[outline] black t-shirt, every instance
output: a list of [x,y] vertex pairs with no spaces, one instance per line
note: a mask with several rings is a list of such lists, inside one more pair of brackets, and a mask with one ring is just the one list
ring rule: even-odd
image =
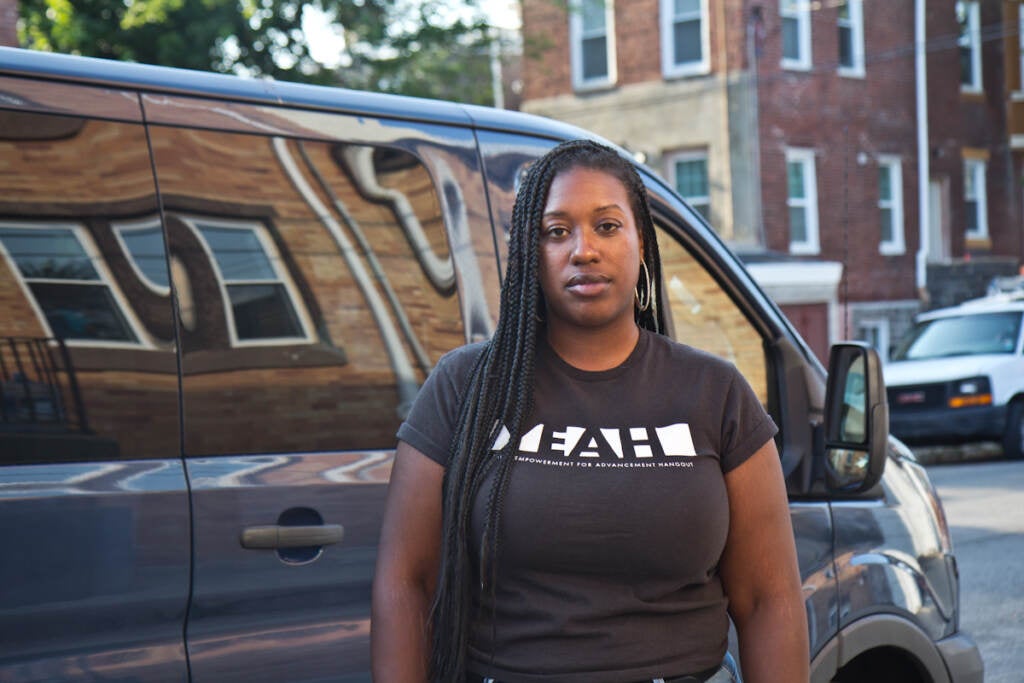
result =
[[[610,683],[700,671],[717,665],[725,654],[728,628],[726,601],[716,568],[726,541],[729,519],[723,474],[740,465],[778,431],[737,369],[722,359],[643,330],[637,346],[622,365],[608,371],[586,372],[566,364],[542,339],[538,344],[534,409],[526,421],[503,510],[494,605],[488,594],[477,594],[469,647],[471,671],[509,682]],[[479,343],[448,353],[429,377],[397,437],[443,465],[468,374],[482,347]],[[472,517],[473,538],[480,539],[489,487],[484,483]],[[496,445],[508,437],[504,429]]]

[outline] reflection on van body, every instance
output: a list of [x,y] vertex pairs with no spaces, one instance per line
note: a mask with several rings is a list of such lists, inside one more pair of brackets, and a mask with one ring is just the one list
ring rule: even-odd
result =
[[[0,607],[0,677],[7,681],[107,679],[142,681],[368,681],[370,589],[396,430],[416,392],[443,352],[489,335],[495,323],[511,208],[518,178],[530,162],[576,129],[503,112],[1,49],[0,87],[0,533],[15,550],[1,568]],[[821,488],[815,428],[825,406],[823,372],[811,352],[697,215],[645,169],[639,170],[651,194],[663,262],[669,334],[735,362],[778,423],[817,675],[827,680],[884,617],[887,647],[908,647],[930,672],[959,671],[958,681],[981,681],[975,646],[956,631],[957,591],[954,562],[939,504],[922,470],[895,450],[878,489],[844,500]],[[317,535],[319,546],[265,545],[270,538]],[[109,77],[127,89],[89,85]]]

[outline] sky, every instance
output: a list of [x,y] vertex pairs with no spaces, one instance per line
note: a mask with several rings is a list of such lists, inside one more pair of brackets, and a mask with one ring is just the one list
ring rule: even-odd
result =
[[[310,44],[310,49],[314,59],[330,67],[337,66],[340,52],[339,45],[342,39],[340,34],[334,32],[326,20],[324,14],[308,5],[304,8],[302,26]],[[490,18],[493,25],[499,28],[518,29],[520,25],[518,5],[518,0],[479,0],[478,4]]]

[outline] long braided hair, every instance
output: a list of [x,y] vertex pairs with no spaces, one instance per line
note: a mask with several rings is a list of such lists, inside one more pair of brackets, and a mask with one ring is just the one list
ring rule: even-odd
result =
[[[485,345],[470,374],[451,441],[443,487],[443,519],[439,576],[431,617],[432,650],[429,673],[433,682],[446,683],[464,680],[473,588],[476,584],[494,596],[501,512],[523,425],[532,409],[536,339],[543,326],[544,302],[539,282],[538,253],[541,221],[551,184],[557,174],[579,167],[605,172],[621,180],[629,195],[634,219],[643,241],[643,259],[650,274],[648,279],[642,268],[637,287],[639,300],[649,296],[649,306],[635,313],[638,326],[658,332],[665,326],[658,294],[661,275],[659,252],[644,185],[632,163],[610,148],[585,139],[560,144],[530,166],[516,196],[512,217],[507,272],[502,289],[499,319],[492,339]],[[479,568],[471,562],[471,519],[474,503],[486,478],[492,477],[488,490]],[[504,427],[510,436],[502,448],[492,451]]]

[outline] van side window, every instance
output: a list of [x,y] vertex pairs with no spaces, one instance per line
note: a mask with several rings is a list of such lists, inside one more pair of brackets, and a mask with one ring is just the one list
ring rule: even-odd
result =
[[424,164],[412,153],[396,146],[351,144],[209,130],[193,130],[161,125],[151,127],[156,172],[164,204],[172,277],[180,305],[186,455],[248,454],[393,448],[397,427],[424,379],[443,353],[465,342],[454,269],[436,184]]
[[[176,350],[164,243],[145,132],[141,123],[54,115],[24,110],[0,110],[0,274],[0,464],[180,457]],[[65,86],[73,100],[125,110],[123,93]]]
[[669,307],[671,334],[676,340],[715,354],[735,364],[750,384],[763,404],[768,404],[768,393],[765,355],[761,336],[729,296],[700,263],[664,227],[658,226],[658,246],[660,250],[664,291]]

